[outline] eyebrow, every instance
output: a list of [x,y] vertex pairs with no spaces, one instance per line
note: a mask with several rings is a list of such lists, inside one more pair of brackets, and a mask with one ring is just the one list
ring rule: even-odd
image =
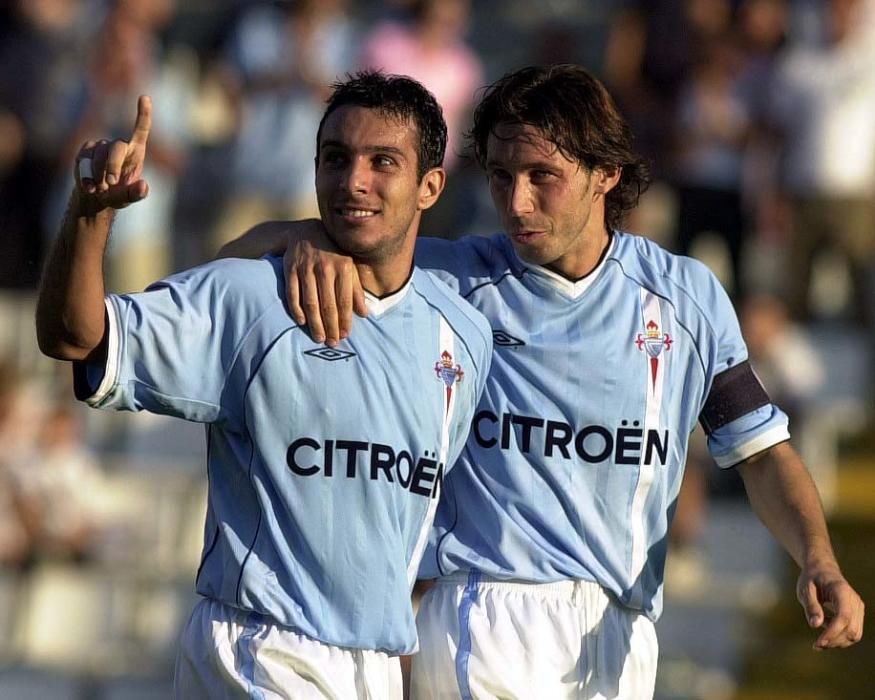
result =
[[[394,146],[384,145],[366,145],[362,150],[367,153],[391,153],[404,159],[405,155],[402,150]],[[326,148],[332,147],[347,151],[351,150],[347,144],[341,141],[335,140],[324,140],[320,146],[320,152]]]
[[[537,170],[554,171],[558,170],[557,166],[549,161],[534,160],[520,164],[520,170]],[[510,166],[500,160],[490,159],[486,163],[486,168],[509,168]]]

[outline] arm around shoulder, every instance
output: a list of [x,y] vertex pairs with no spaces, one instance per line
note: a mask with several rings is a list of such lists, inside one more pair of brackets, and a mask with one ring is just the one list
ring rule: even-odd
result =
[[245,258],[259,258],[268,254],[283,254],[287,248],[290,234],[294,233],[296,222],[278,220],[262,222],[252,227],[238,237],[224,244],[216,254],[216,258],[226,258],[230,257]]

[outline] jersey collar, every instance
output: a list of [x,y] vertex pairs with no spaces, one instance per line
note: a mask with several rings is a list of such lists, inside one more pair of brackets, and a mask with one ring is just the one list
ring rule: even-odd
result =
[[414,273],[412,272],[403,286],[396,291],[383,297],[379,297],[367,291],[364,292],[366,306],[369,314],[378,317],[382,315],[400,303],[406,296],[412,285]]
[[612,231],[609,243],[602,255],[598,264],[592,271],[582,278],[572,281],[543,266],[527,263],[518,258],[513,251],[521,267],[536,278],[570,298],[575,299],[581,296],[594,282],[599,276],[605,265],[606,260],[610,257],[616,246],[616,236]]

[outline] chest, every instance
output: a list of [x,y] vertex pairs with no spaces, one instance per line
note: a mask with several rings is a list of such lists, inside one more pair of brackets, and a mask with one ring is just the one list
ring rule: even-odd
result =
[[565,421],[572,425],[643,422],[693,426],[701,406],[706,381],[699,347],[666,300],[627,286],[609,284],[588,290],[577,299],[516,285],[483,297],[479,306],[492,325],[495,348],[487,395],[497,416],[504,412]]

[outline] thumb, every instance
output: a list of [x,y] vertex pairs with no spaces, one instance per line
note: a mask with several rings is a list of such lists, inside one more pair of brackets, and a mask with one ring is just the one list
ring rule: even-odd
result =
[[819,600],[815,583],[810,580],[799,586],[798,597],[799,601],[803,608],[806,616],[807,621],[810,627],[817,628],[823,624],[824,620],[824,610]]
[[112,187],[102,195],[101,202],[104,206],[119,209],[127,207],[129,205],[142,200],[148,195],[149,188],[145,180],[141,179],[129,184],[122,184]]

